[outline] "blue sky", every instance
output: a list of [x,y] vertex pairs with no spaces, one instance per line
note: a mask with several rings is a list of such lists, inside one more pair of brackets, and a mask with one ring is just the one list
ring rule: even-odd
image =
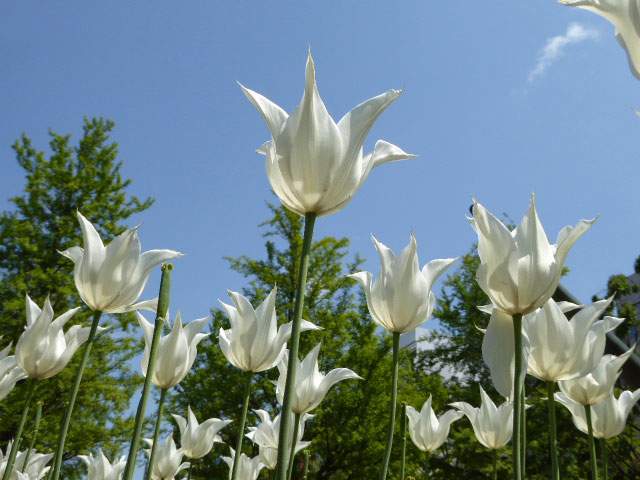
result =
[[[10,2],[4,6],[0,24],[1,75],[0,80],[0,210],[11,208],[6,199],[21,192],[24,179],[9,146],[25,131],[40,149],[46,149],[47,129],[79,136],[83,116],[103,116],[117,122],[113,137],[120,145],[124,176],[133,179],[130,193],[157,198],[154,207],[131,221],[144,223],[140,235],[144,249],[171,248],[188,254],[175,262],[172,310],[181,309],[185,320],[204,317],[219,298],[228,302],[227,289],[240,290],[246,282],[229,270],[222,256],[264,255],[264,240],[256,226],[269,216],[264,201],[272,201],[263,158],[254,150],[270,137],[262,119],[235,82],[239,81],[290,111],[299,103],[304,87],[304,67],[309,44],[314,56],[320,93],[335,121],[356,105],[391,88],[405,88],[403,95],[377,121],[364,146],[369,152],[377,139],[387,140],[421,157],[376,168],[349,206],[316,222],[316,236],[348,236],[353,250],[368,259],[364,268],[377,274],[380,268],[370,234],[398,252],[408,243],[411,230],[416,234],[421,262],[465,254],[476,237],[466,219],[472,195],[498,215],[505,212],[518,222],[527,209],[530,192],[535,189],[539,214],[552,242],[562,227],[600,214],[598,222],[574,247],[566,264],[572,269],[564,284],[584,302],[603,288],[610,273],[632,273],[640,227],[637,212],[638,165],[637,142],[640,119],[632,109],[640,107],[639,85],[628,69],[625,53],[615,40],[612,25],[595,15],[550,1],[510,2],[351,1],[315,2],[63,2]],[[145,294],[154,297],[160,276],[156,271]]]

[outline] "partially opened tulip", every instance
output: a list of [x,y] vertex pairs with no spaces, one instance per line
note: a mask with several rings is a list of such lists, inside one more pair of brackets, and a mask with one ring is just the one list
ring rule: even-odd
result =
[[232,467],[234,464],[234,460],[238,467],[238,478],[242,480],[256,480],[264,466],[259,456],[252,458],[249,457],[243,453],[239,455],[237,460],[235,460],[236,454],[233,448],[230,448],[231,456],[229,457],[222,457],[222,459],[229,467],[229,478],[232,478]]
[[440,447],[446,440],[452,423],[460,418],[464,415],[461,411],[453,410],[448,410],[439,420],[436,416],[432,408],[432,396],[429,395],[420,412],[408,405],[406,412],[409,422],[409,433],[411,439],[418,449],[424,452],[432,452]]
[[16,360],[14,355],[9,355],[11,348],[11,344],[10,344],[0,352],[0,400],[4,399],[13,389],[18,381],[28,377],[24,372],[21,367],[17,365]]
[[212,449],[214,442],[222,442],[221,438],[216,434],[227,425],[233,421],[229,420],[222,420],[215,418],[211,418],[199,424],[195,416],[190,407],[188,407],[188,420],[179,415],[172,414],[180,430],[180,444],[185,456],[192,459],[198,459],[208,454]]
[[[178,311],[174,324],[170,333],[160,339],[157,356],[152,379],[154,384],[165,391],[181,382],[190,370],[195,360],[198,343],[210,334],[197,333],[207,324],[208,317],[191,321],[183,327],[180,313]],[[154,325],[147,321],[140,313],[136,312],[146,343],[143,357],[141,362],[143,375],[147,376],[147,369],[149,361],[150,347],[153,337]]]
[[[168,435],[163,443],[158,445],[158,460],[154,463],[149,477],[153,480],[173,480],[177,474],[190,466],[189,462],[181,462],[185,451],[181,448],[176,448],[172,435]],[[150,457],[153,443],[152,439],[143,439],[151,449],[145,449],[145,451]]]
[[338,211],[348,203],[362,185],[373,168],[385,163],[416,157],[389,143],[379,140],[372,153],[363,156],[363,144],[372,126],[379,116],[400,94],[400,90],[390,90],[357,106],[336,124],[329,114],[318,92],[313,58],[310,51],[307,59],[305,91],[301,102],[290,116],[283,109],[263,96],[241,85],[245,94],[264,118],[273,138],[258,151],[266,155],[266,169],[272,188],[286,207],[301,215],[312,213],[321,216]]
[[626,52],[630,68],[633,74],[640,80],[640,16],[638,13],[640,10],[640,3],[636,0],[559,0],[560,3],[570,6],[578,7],[595,13],[610,21],[615,27],[615,36],[619,43]]
[[[41,480],[49,471],[51,468],[45,465],[53,458],[53,454],[44,454],[33,452],[28,457],[28,452],[26,451],[19,451],[16,456],[10,478],[10,480],[20,480],[20,475],[29,480]],[[9,457],[9,452],[12,448],[14,442],[10,440],[4,453],[0,448],[0,475],[5,475]]]
[[91,454],[87,455],[79,455],[79,458],[84,462],[88,469],[88,476],[87,480],[120,480],[126,465],[126,457],[121,457],[113,462],[113,466],[108,459],[100,449],[97,456],[93,457]]
[[[247,298],[236,292],[229,291],[235,307],[221,302],[227,313],[232,327],[227,330],[221,329],[219,335],[219,342],[221,350],[230,363],[241,370],[249,372],[260,372],[271,368],[277,365],[285,351],[286,343],[291,336],[292,322],[282,325],[278,330],[275,310],[276,288],[274,288],[263,302],[255,310]],[[301,323],[301,331],[314,330],[320,329],[312,323],[304,320]]]

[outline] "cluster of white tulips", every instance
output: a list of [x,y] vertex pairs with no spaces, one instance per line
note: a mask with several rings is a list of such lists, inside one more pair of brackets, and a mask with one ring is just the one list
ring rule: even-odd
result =
[[[458,401],[438,419],[430,396],[419,412],[411,406],[406,408],[410,438],[426,456],[424,475],[429,476],[428,459],[447,439],[452,423],[467,416],[480,443],[494,452],[494,479],[497,474],[497,451],[512,440],[513,479],[523,479],[522,446],[525,412],[524,378],[527,373],[546,383],[548,395],[551,478],[561,478],[556,442],[555,400],[571,411],[577,429],[589,435],[593,478],[598,478],[593,437],[605,440],[621,433],[632,406],[640,399],[640,391],[613,392],[624,362],[632,355],[633,347],[621,356],[604,355],[605,336],[624,320],[603,314],[613,299],[602,300],[586,306],[555,302],[551,297],[557,288],[569,250],[596,220],[582,221],[561,231],[555,244],[550,244],[539,219],[532,194],[529,209],[521,223],[512,231],[475,200],[470,222],[478,237],[479,267],[476,280],[493,304],[478,307],[490,315],[481,349],[496,390],[506,401],[497,407],[482,387],[480,408]],[[59,479],[66,436],[85,365],[97,334],[106,329],[98,326],[102,313],[116,314],[135,310],[146,343],[141,367],[145,380],[128,455],[112,462],[100,451],[81,456],[91,480],[133,479],[151,382],[161,391],[154,437],[148,440],[148,478],[167,480],[184,473],[190,478],[194,462],[208,454],[220,439],[217,433],[232,421],[210,418],[200,424],[189,407],[186,418],[172,414],[181,434],[179,449],[171,434],[160,441],[166,393],[188,375],[197,354],[197,345],[211,334],[201,333],[209,318],[203,318],[183,324],[179,310],[167,336],[161,334],[168,320],[171,265],[163,264],[159,298],[137,302],[154,267],[183,254],[172,250],[154,250],[142,253],[136,228],[129,229],[105,246],[93,225],[78,212],[85,245],[59,252],[74,262],[74,278],[80,297],[94,313],[91,328],[74,325],[63,331],[80,306],[56,317],[48,297],[41,307],[26,295],[26,326],[11,356],[11,344],[0,352],[0,400],[6,397],[19,380],[30,382],[15,437],[0,454],[0,480]],[[293,320],[277,327],[276,286],[256,309],[241,293],[229,292],[233,305],[222,303],[231,326],[218,332],[219,347],[230,364],[245,372],[243,406],[237,421],[237,443],[226,458],[230,480],[254,480],[263,468],[274,470],[276,480],[291,479],[295,455],[312,444],[304,438],[305,424],[333,385],[340,381],[361,379],[348,368],[337,368],[323,375],[317,366],[321,345],[317,345],[300,360],[299,341],[302,332],[320,329],[302,317],[308,262],[316,218],[342,210],[362,185],[374,166],[414,157],[389,142],[378,140],[372,153],[363,155],[363,142],[376,119],[402,92],[391,90],[360,104],[335,124],[318,93],[313,60],[309,52],[303,100],[291,115],[263,96],[242,86],[243,91],[264,118],[272,137],[258,151],[266,156],[266,170],[273,189],[287,208],[306,218]],[[459,258],[436,259],[420,268],[414,235],[400,256],[373,237],[381,262],[381,272],[375,280],[369,271],[350,275],[363,286],[372,320],[393,335],[393,364],[386,449],[380,465],[380,480],[386,479],[392,450],[396,405],[400,335],[415,329],[430,318],[436,302],[432,289],[438,278]],[[56,451],[45,455],[32,450],[18,450],[29,407],[38,383],[58,374],[82,345],[82,358],[64,415]],[[638,1],[563,1],[595,11],[615,22],[633,68],[640,58],[639,21],[624,9]],[[261,423],[245,428],[253,374],[278,367],[275,398],[282,409],[272,418],[266,410],[254,410]],[[250,459],[242,450],[245,435],[259,447],[259,455]],[[139,313],[142,308],[156,313],[154,324]],[[565,314],[575,311],[570,321]]]

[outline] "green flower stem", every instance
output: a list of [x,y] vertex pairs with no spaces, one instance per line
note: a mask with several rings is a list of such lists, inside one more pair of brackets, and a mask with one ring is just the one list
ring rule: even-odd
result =
[[386,479],[389,462],[391,454],[395,421],[397,394],[398,372],[399,342],[400,338],[400,332],[393,332],[393,357],[392,374],[391,397],[386,447],[381,471],[380,480],[384,480]]
[[599,441],[601,449],[602,465],[603,476],[604,480],[608,480],[608,454],[606,441],[603,437]]
[[598,471],[594,439],[593,434],[591,407],[590,405],[586,405],[585,408],[586,418],[588,427],[589,443],[589,447],[591,464],[592,476],[592,480],[598,480]]
[[102,312],[100,311],[94,311],[94,315],[88,339],[85,343],[80,365],[76,375],[68,403],[61,425],[57,448],[54,460],[54,464],[52,479],[57,480],[59,479],[66,438],[75,402],[80,386],[84,370],[87,364],[92,345],[95,339],[99,322]]
[[429,477],[429,465],[431,456],[431,452],[426,450],[425,454],[424,471],[424,479],[427,480]]
[[492,451],[493,467],[492,480],[497,480],[497,471],[498,473],[497,465],[498,455],[498,451],[497,449],[493,449]]
[[28,379],[28,387],[27,394],[23,408],[21,418],[16,431],[15,437],[2,479],[3,480],[7,480],[10,478],[13,467],[18,451],[22,433],[26,420],[29,408],[35,389],[37,383],[37,379]]
[[299,424],[301,413],[295,413],[294,424],[294,428],[292,440],[292,443],[288,465],[287,474],[287,479],[290,480],[292,475],[293,465],[294,463],[296,442],[298,434],[299,428]]
[[41,419],[43,402],[38,400],[37,405],[36,415],[34,423],[34,430],[29,445],[25,459],[24,464],[25,467],[28,466],[29,461],[32,454],[35,442],[38,432]]
[[303,453],[304,453],[305,461],[303,476],[303,480],[308,480],[309,463],[310,459],[310,451],[305,449]]
[[159,298],[154,330],[147,369],[147,373],[144,384],[136,415],[135,423],[126,466],[123,476],[123,480],[132,480],[134,474],[147,403],[157,356],[157,352],[169,304],[171,284],[171,276],[170,272],[173,268],[173,264],[163,264]]
[[298,276],[291,337],[289,343],[289,359],[281,415],[281,422],[279,434],[276,480],[286,480],[286,469],[289,440],[289,435],[293,397],[295,385],[300,333],[307,274],[312,243],[313,231],[316,217],[316,213],[306,213],[305,218],[305,227]]
[[521,461],[521,475],[523,480],[525,479],[526,465],[526,455],[527,451],[526,434],[526,394],[524,378],[522,382],[521,405],[521,454],[522,452]]
[[164,407],[166,396],[168,389],[161,389],[156,422],[154,434],[148,466],[148,471],[147,480],[151,480],[152,476],[153,468],[157,451],[157,447],[159,439],[159,435],[163,418],[164,411]]
[[191,460],[188,472],[187,480],[191,480],[191,477],[193,465],[194,462],[192,461]]
[[556,434],[557,429],[556,420],[554,394],[555,388],[555,382],[551,381],[546,381],[547,397],[549,416],[549,428],[550,442],[552,466],[552,480],[559,480],[560,476],[559,471],[559,465]]
[[401,460],[401,464],[400,479],[404,480],[405,474],[406,452],[406,425],[407,421],[406,410],[407,405],[406,402],[402,402],[401,419],[401,442],[402,447]]
[[243,407],[240,420],[238,426],[236,446],[232,471],[231,480],[236,480],[239,466],[239,458],[241,454],[246,420],[248,409],[250,394],[251,383],[253,375],[253,372],[245,372],[245,381],[244,388]]
[[521,459],[521,422],[522,418],[521,414],[522,404],[521,400],[522,388],[522,314],[513,314],[515,358],[514,381],[514,401],[513,424],[513,452],[512,456],[513,464],[513,480],[521,480],[522,476]]

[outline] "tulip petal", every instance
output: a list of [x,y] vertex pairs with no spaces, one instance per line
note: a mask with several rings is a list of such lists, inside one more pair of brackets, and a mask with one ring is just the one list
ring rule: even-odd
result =
[[280,132],[284,124],[288,117],[288,114],[280,107],[276,104],[260,94],[243,86],[242,84],[238,82],[239,85],[246,96],[257,109],[265,121],[272,137],[276,138]]

